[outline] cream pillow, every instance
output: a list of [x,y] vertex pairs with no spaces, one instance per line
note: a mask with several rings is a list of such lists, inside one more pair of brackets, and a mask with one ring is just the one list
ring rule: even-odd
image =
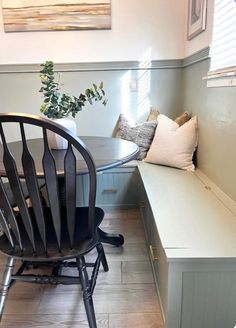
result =
[[197,120],[196,116],[192,118],[187,122],[181,126],[169,118],[162,114],[159,115],[157,128],[156,129],[154,138],[146,157],[145,160],[147,162],[169,166],[187,170],[194,170],[194,165],[192,161],[193,154],[196,148],[197,144]]

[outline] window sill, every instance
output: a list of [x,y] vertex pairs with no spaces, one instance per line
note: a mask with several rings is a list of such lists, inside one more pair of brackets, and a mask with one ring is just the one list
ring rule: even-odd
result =
[[235,87],[236,85],[236,76],[232,77],[231,75],[231,77],[209,78],[208,77],[206,78],[207,82],[207,87],[211,88],[212,87]]
[[207,76],[206,77],[202,77],[204,78],[202,79],[207,81],[207,87],[235,87],[236,85],[236,71],[234,67],[231,71],[231,69],[225,70],[221,70],[209,72]]

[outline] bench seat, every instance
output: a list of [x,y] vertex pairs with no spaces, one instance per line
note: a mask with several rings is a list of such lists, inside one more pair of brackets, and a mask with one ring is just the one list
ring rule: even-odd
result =
[[139,192],[141,209],[151,261],[164,321],[166,328],[227,328],[234,327],[236,323],[236,209],[235,204],[199,171],[189,172],[162,166],[139,162],[138,169],[140,177],[139,182]]
[[192,258],[227,258],[236,257],[236,213],[232,213],[232,209],[228,208],[226,204],[215,195],[214,191],[199,178],[198,173],[184,171],[167,167],[140,162],[138,166],[141,178],[153,213],[160,237],[162,245],[165,249],[178,249],[178,252],[170,252],[173,258],[186,256]]

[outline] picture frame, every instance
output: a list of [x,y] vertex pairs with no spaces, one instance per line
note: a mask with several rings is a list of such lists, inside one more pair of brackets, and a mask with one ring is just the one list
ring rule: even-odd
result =
[[188,5],[188,23],[187,36],[187,40],[190,40],[202,32],[206,29],[207,6],[207,0],[189,0]]
[[5,32],[21,32],[44,31],[58,31],[91,30],[111,29],[111,0],[40,0],[0,0],[0,6],[2,6],[3,24]]

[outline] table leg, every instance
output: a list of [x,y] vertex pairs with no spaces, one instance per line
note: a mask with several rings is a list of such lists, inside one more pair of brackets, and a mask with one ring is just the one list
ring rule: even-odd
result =
[[123,245],[124,243],[124,237],[120,234],[112,234],[105,232],[99,228],[98,227],[98,232],[100,239],[101,242],[104,243],[110,244],[118,247]]
[[[118,247],[123,245],[124,243],[124,237],[120,234],[112,234],[105,232],[99,228],[98,227],[98,232],[100,239],[101,242],[104,243],[110,244]],[[65,204],[65,186],[63,177],[58,179],[59,187],[59,191],[61,204]]]

